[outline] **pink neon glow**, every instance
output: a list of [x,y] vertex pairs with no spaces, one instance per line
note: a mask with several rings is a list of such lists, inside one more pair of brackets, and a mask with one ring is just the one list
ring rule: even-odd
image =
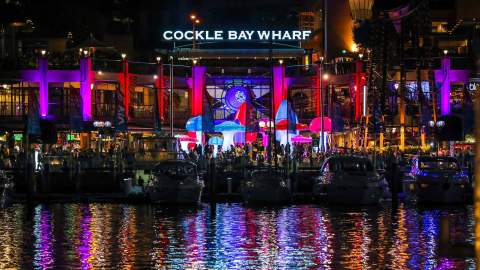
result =
[[127,121],[129,117],[129,94],[130,84],[129,75],[130,77],[129,70],[128,61],[125,61],[123,68],[124,68],[123,73],[119,73],[119,75],[120,89],[123,91],[124,99],[125,114]]
[[303,136],[302,135],[298,135],[294,137],[290,140],[294,143],[310,143],[312,142],[312,138]]
[[205,76],[206,68],[201,66],[192,66],[192,80],[190,101],[191,107],[191,116],[197,116],[203,113],[202,103],[203,99],[203,93],[205,86]]
[[[310,130],[313,132],[321,132],[321,121],[322,123],[321,117],[317,117],[312,120],[310,124]],[[323,131],[326,132],[331,132],[332,128],[331,127],[331,119],[328,117],[324,117],[323,124]]]
[[468,81],[469,71],[467,70],[451,70],[451,61],[449,57],[443,57],[440,70],[435,70],[435,82],[441,86],[440,91],[440,96],[441,114],[446,115],[450,113],[450,90],[452,82],[461,82],[465,83]]
[[92,118],[91,99],[91,85],[93,84],[94,80],[91,70],[92,70],[92,62],[90,57],[86,58],[82,58],[80,61],[80,94],[82,98],[82,110],[83,120],[89,120]]
[[23,81],[34,82],[39,82],[39,99],[40,115],[45,118],[48,114],[48,84],[51,82],[55,83],[74,82],[80,82],[80,92],[83,102],[82,109],[83,119],[87,120],[91,119],[91,85],[94,81],[94,74],[91,70],[91,59],[82,59],[80,65],[80,70],[48,70],[48,60],[45,58],[38,58],[38,70],[26,70],[22,71],[21,76]]
[[46,117],[48,114],[48,62],[47,58],[43,57],[39,57],[41,58],[38,58],[39,76],[38,75],[39,83],[39,99],[40,113],[42,117]]
[[277,66],[273,67],[273,96],[275,113],[276,113],[282,101],[286,99],[287,97],[287,85],[285,77],[285,68],[282,64],[282,66]]

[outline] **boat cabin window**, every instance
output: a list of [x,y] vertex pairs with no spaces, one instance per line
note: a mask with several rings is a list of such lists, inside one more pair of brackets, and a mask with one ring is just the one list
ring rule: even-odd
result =
[[368,160],[358,159],[346,159],[342,161],[342,170],[347,171],[373,171],[373,167],[372,163]]
[[321,170],[322,173],[336,172],[343,171],[351,171],[349,172],[358,171],[373,171],[373,166],[371,162],[369,160],[365,159],[331,159],[324,164]]
[[419,169],[422,170],[458,170],[459,168],[458,164],[456,161],[452,160],[420,160],[419,163]]

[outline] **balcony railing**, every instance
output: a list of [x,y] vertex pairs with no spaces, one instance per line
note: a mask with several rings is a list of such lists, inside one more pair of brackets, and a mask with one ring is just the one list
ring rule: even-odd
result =
[[96,71],[108,72],[112,72],[117,73],[121,72],[123,69],[122,61],[120,60],[111,60],[94,58],[92,62],[92,69]]
[[154,105],[134,105],[130,107],[129,112],[129,116],[133,119],[142,121],[153,120]]
[[95,120],[111,120],[114,118],[115,112],[115,104],[107,103],[98,103],[93,105],[93,116]]

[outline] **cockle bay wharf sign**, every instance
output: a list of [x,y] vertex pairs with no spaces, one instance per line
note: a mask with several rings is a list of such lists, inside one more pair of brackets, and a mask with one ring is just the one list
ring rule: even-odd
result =
[[200,30],[194,31],[190,30],[186,31],[178,30],[168,30],[163,32],[162,36],[164,40],[171,41],[191,40],[204,41],[239,41],[243,40],[247,41],[251,40],[258,41],[299,41],[308,39],[311,34],[311,31],[302,31],[296,30],[292,31],[270,30],[272,31],[258,30],[230,30],[226,31],[222,30]]

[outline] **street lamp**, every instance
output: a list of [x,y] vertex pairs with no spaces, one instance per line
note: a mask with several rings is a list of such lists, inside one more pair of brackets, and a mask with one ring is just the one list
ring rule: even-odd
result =
[[46,50],[41,50],[41,54],[43,58],[46,54]]
[[127,56],[126,53],[123,53],[121,54],[122,60],[125,60],[126,56]]
[[156,57],[157,64],[159,64],[161,60],[161,57],[159,56]]
[[193,34],[192,45],[192,49],[195,49],[196,47],[196,32],[195,34],[196,25],[200,23],[200,21],[195,14],[191,14],[190,17],[190,18],[192,22],[192,30]]

